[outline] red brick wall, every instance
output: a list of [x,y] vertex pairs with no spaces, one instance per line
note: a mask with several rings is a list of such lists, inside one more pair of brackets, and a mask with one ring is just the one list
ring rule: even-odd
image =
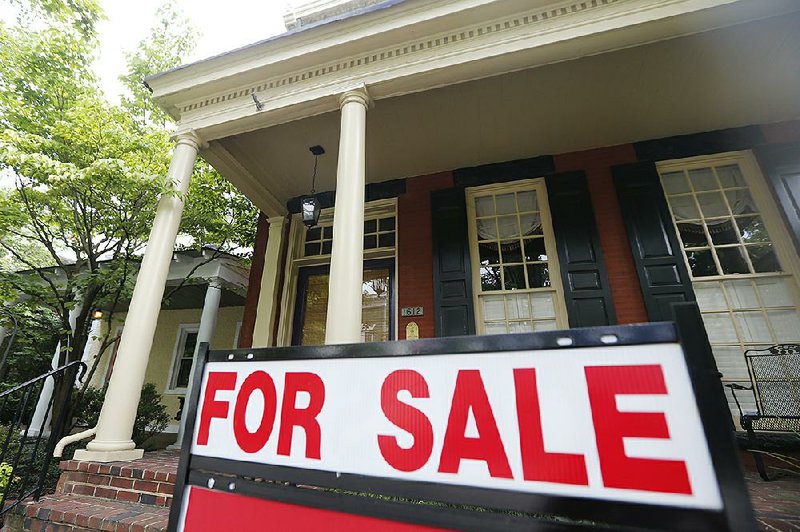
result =
[[398,197],[397,278],[398,310],[403,307],[416,306],[424,306],[424,315],[415,317],[398,317],[398,339],[406,339],[406,325],[413,320],[419,327],[420,338],[431,338],[435,336],[435,326],[432,264],[433,260],[430,193],[435,190],[450,188],[453,184],[452,172],[436,174],[411,178],[406,181],[406,193]]
[[265,254],[267,244],[269,229],[269,225],[265,213],[260,213],[258,220],[253,254],[248,281],[248,286],[239,338],[238,347],[243,348],[251,347],[256,317],[256,313],[260,291],[260,284],[264,266]]
[[632,144],[558,155],[554,156],[556,172],[581,170],[586,173],[600,240],[608,273],[610,286],[618,322],[623,324],[649,321],[647,315],[627,235],[612,179],[610,166],[637,161]]

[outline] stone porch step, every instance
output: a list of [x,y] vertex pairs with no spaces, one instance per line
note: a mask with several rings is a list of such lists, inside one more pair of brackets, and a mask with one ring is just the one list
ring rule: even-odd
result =
[[58,494],[43,497],[37,502],[18,507],[7,515],[2,531],[7,532],[32,531],[63,532],[97,530],[117,532],[161,532],[166,530],[169,512],[169,508],[144,504],[98,498],[93,496],[69,494]]
[[171,502],[174,489],[179,451],[164,451],[156,453],[149,453],[139,460],[123,463],[104,463],[70,460],[61,462],[59,466],[62,471],[56,490],[56,494],[71,494],[96,497],[106,499],[168,507]]

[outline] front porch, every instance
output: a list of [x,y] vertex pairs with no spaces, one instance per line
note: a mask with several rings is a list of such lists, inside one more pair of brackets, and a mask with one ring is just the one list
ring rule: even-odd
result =
[[[160,532],[166,530],[168,510],[175,481],[179,453],[172,451],[147,452],[142,459],[124,463],[105,463],[66,461],[61,463],[62,475],[56,494],[43,497],[38,503],[28,503],[18,508],[7,518],[2,530],[6,532],[29,531],[47,531],[100,530],[122,532]],[[761,530],[773,532],[795,530],[800,526],[800,473],[779,473],[774,481],[764,482],[759,478],[749,453],[742,453],[742,459],[750,495]]]

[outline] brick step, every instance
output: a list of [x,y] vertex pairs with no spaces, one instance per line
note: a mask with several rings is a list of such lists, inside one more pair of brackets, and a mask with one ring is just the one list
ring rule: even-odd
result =
[[62,471],[55,494],[71,494],[83,496],[93,496],[98,498],[166,507],[171,504],[174,489],[178,457],[178,452],[163,452],[148,454],[142,459],[124,463],[104,463],[70,460],[61,462],[59,466]]
[[161,532],[166,530],[169,511],[167,507],[98,498],[99,497],[71,494],[56,494],[43,497],[38,501],[20,505],[6,515],[2,532],[40,531],[65,532],[95,530],[122,532]]

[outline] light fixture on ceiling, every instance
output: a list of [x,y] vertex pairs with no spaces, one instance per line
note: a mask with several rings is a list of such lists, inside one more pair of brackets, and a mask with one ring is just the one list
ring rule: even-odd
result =
[[326,152],[321,145],[315,145],[308,148],[314,156],[314,167],[312,177],[312,181],[311,194],[301,197],[301,209],[302,221],[307,228],[315,227],[319,219],[321,208],[320,202],[315,195],[315,183],[318,161],[318,157]]

